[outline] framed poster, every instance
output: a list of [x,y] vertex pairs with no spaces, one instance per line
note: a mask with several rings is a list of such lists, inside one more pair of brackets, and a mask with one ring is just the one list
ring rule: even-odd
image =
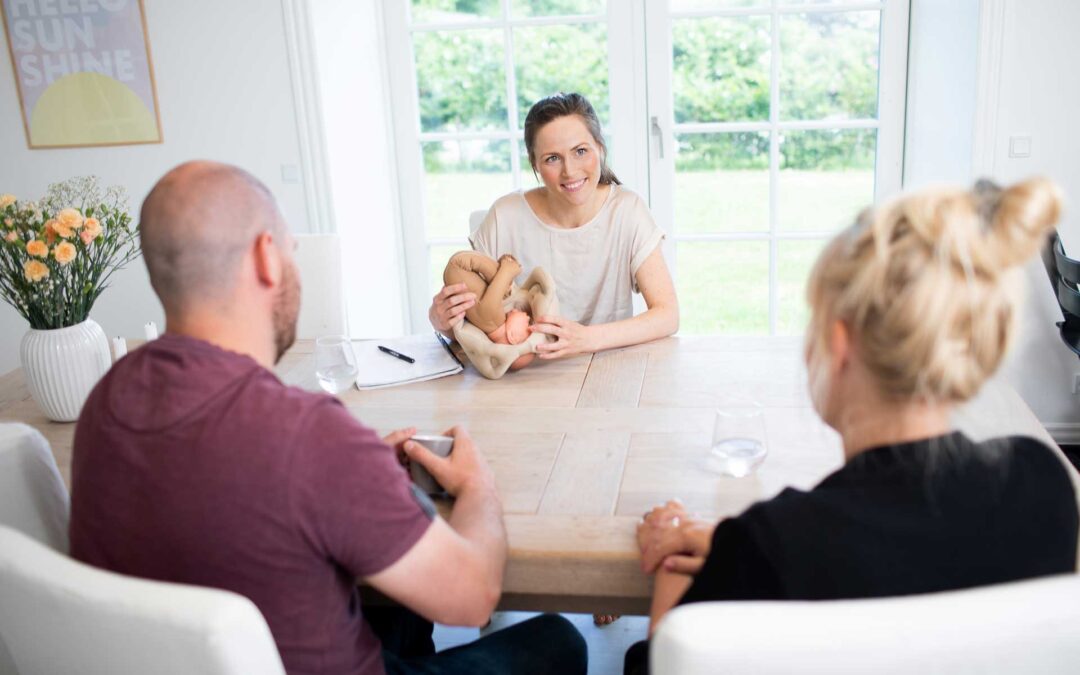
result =
[[16,83],[29,148],[79,147],[155,143],[162,142],[160,118],[142,0],[0,0],[3,22]]

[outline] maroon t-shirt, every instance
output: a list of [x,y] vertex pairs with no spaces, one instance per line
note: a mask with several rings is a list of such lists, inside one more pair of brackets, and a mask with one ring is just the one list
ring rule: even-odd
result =
[[167,334],[120,360],[93,390],[81,414],[75,436],[72,473],[71,552],[76,559],[122,574],[227,589],[251,598],[266,619],[289,673],[383,673],[380,643],[362,617],[355,579],[378,572],[395,562],[419,540],[431,522],[410,488],[408,477],[390,448],[371,430],[358,423],[335,398],[286,386],[252,359],[191,338]]

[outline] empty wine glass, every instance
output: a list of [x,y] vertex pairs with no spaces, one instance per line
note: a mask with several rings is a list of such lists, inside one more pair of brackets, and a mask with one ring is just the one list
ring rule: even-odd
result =
[[316,375],[320,386],[329,393],[336,394],[344,391],[354,385],[358,374],[358,368],[351,342],[348,337],[339,335],[316,338],[315,349]]
[[764,460],[767,454],[767,450],[763,416],[761,406],[755,402],[744,407],[720,409],[716,412],[712,445],[705,465],[714,472],[733,477],[743,477],[753,473]]

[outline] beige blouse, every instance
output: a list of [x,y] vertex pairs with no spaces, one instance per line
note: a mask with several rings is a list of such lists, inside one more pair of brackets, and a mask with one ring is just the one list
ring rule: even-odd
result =
[[605,323],[630,318],[633,314],[632,293],[639,291],[634,275],[665,236],[655,222],[646,204],[636,193],[613,184],[604,205],[592,220],[576,228],[560,228],[542,222],[526,201],[523,191],[509,193],[495,202],[470,240],[473,249],[494,258],[510,253],[522,263],[523,271],[516,281],[520,284],[534,267],[541,266],[550,273],[555,282],[561,315],[587,325]]

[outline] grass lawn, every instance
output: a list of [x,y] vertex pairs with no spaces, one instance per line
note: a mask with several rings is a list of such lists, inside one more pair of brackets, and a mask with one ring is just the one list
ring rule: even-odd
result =
[[[676,281],[682,315],[680,334],[768,334],[768,307],[769,249],[766,241],[735,241],[727,242],[680,242],[676,248]],[[768,232],[769,217],[768,171],[683,172],[676,177],[676,233]],[[868,171],[781,171],[779,183],[778,225],[781,232],[835,231],[851,222],[859,210],[872,202],[873,174]],[[432,293],[440,287],[442,270],[451,253],[467,247],[468,218],[471,211],[487,209],[494,200],[513,188],[509,173],[444,173],[428,175],[425,180],[428,237],[462,237],[461,246],[431,246],[429,264]],[[825,240],[781,241],[778,245],[777,334],[801,334],[806,322],[805,280]],[[532,174],[523,177],[523,185],[534,186]]]

